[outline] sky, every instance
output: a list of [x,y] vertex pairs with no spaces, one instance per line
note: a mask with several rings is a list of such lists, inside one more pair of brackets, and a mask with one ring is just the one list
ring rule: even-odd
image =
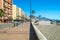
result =
[[60,21],[60,0],[32,0],[31,4],[32,8],[32,10],[35,10],[37,12],[35,14],[36,16],[41,15],[42,17],[46,17],[52,19],[59,19]]
[[[35,14],[34,15],[36,16],[41,15],[42,17],[46,17],[52,19],[59,19],[60,21],[60,0],[31,0],[31,9],[34,10],[35,10]],[[13,4],[14,4],[23,9],[28,16],[30,15],[30,0],[13,0]]]
[[25,13],[25,14],[29,16],[30,14],[30,0],[13,0],[13,4],[22,9]]

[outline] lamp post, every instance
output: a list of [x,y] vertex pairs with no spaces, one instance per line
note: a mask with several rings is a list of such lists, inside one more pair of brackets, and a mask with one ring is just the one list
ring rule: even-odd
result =
[[30,1],[30,25],[31,23],[31,0]]

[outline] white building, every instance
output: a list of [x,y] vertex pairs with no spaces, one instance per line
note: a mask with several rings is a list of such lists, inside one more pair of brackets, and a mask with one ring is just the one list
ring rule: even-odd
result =
[[24,11],[20,8],[15,5],[13,5],[12,8],[12,16],[13,20],[20,19],[18,20],[22,20],[22,18],[26,17],[26,15]]
[[15,5],[13,5],[12,8],[12,17],[14,21],[17,17],[18,11],[19,10],[17,6]]

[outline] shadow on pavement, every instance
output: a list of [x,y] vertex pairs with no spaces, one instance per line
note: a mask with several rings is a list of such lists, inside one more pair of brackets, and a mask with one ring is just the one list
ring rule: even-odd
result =
[[39,40],[34,30],[32,23],[30,23],[30,40]]

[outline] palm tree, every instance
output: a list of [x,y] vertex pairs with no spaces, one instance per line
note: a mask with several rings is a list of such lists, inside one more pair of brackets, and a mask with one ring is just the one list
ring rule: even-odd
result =
[[32,14],[35,14],[35,10],[32,10],[31,13],[30,18],[30,22],[34,20],[33,19],[36,17]]
[[35,11],[33,9],[31,12],[31,16],[29,17],[34,18],[36,17],[32,14],[35,14]]
[[35,12],[35,10],[32,10],[31,14],[34,14]]
[[1,17],[5,15],[5,11],[2,9],[0,9],[0,17]]
[[41,15],[39,15],[38,17],[39,21],[41,19]]
[[[2,9],[0,9],[0,16],[1,18],[4,17],[5,13],[6,12]],[[1,21],[3,21],[2,19]]]

